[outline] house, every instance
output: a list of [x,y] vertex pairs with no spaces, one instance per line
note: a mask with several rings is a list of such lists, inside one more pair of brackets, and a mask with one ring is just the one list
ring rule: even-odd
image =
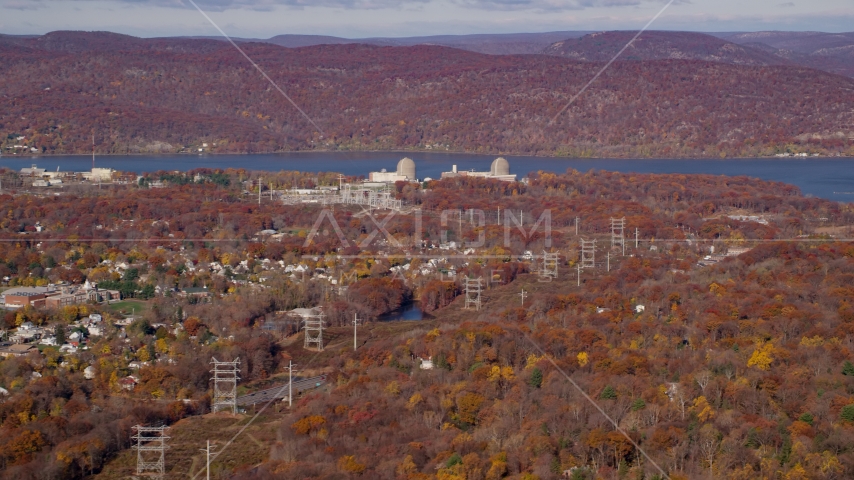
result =
[[635,312],[638,313],[643,313],[645,310],[645,306],[643,305],[636,305],[635,308]]
[[42,333],[41,329],[35,326],[30,322],[25,322],[20,326],[19,326],[16,332],[12,337],[13,341],[16,343],[27,343],[32,341],[41,337]]
[[206,299],[210,298],[213,294],[206,287],[192,287],[186,288],[180,291],[178,295],[185,298]]
[[427,359],[419,358],[420,362],[420,369],[425,370],[430,370],[434,368],[434,365],[432,361],[432,356],[431,356]]
[[135,387],[138,382],[135,377],[131,376],[118,379],[118,383],[121,389],[129,391],[133,391]]
[[38,348],[32,345],[26,344],[17,344],[11,345],[6,343],[5,346],[0,346],[0,356],[7,358],[24,356],[32,352],[38,352]]

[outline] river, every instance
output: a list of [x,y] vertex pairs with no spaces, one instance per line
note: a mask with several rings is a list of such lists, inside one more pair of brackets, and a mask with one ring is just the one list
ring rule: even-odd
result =
[[[522,177],[533,171],[563,172],[570,168],[585,171],[596,169],[622,172],[708,174],[737,176],[742,175],[797,185],[804,194],[829,199],[848,202],[854,201],[854,158],[776,158],[715,160],[707,159],[575,159],[504,155],[510,163],[511,172]],[[96,158],[96,166],[125,171],[141,172],[161,170],[188,170],[201,167],[216,168],[241,168],[266,171],[295,170],[319,172],[337,172],[349,175],[364,175],[384,168],[393,172],[399,159],[407,155],[415,161],[419,178],[436,178],[456,164],[460,170],[488,170],[496,155],[457,154],[412,152],[300,152],[294,153],[239,155],[174,155],[100,156]],[[0,158],[0,165],[17,170],[34,164],[50,170],[83,171],[91,168],[91,157],[80,156],[14,157],[4,156]]]
[[385,314],[378,317],[378,321],[384,322],[387,321],[401,321],[420,320],[424,319],[425,314],[420,307],[420,303],[416,301],[417,302],[411,302],[394,311]]

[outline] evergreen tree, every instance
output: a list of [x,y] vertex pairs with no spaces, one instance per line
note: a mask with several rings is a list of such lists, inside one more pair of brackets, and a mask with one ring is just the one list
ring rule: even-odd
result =
[[65,344],[66,338],[64,325],[60,324],[56,324],[54,332],[57,345],[61,346],[61,345]]
[[543,374],[540,369],[535,367],[532,372],[528,382],[530,386],[536,388],[540,388],[542,384],[543,380]]
[[615,399],[617,398],[617,394],[615,390],[612,386],[608,385],[603,390],[600,396],[601,399]]

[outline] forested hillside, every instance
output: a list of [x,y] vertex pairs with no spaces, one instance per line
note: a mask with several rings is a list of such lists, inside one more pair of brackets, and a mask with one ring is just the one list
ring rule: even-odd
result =
[[[732,64],[758,66],[792,64],[784,59],[757,49],[732,43],[706,34],[690,32],[672,32],[646,31],[627,47],[617,61],[676,59],[689,59]],[[579,60],[607,62],[617,55],[635,36],[638,32],[624,31],[615,31],[589,34],[576,39],[568,39],[557,42],[545,49],[543,53]]]
[[449,151],[537,153],[546,155],[714,157],[741,155],[770,155],[786,151],[824,154],[853,153],[850,137],[854,136],[854,80],[814,70],[789,66],[746,66],[690,60],[660,60],[645,62],[617,62],[552,124],[551,120],[603,65],[546,56],[491,56],[436,46],[382,47],[359,45],[329,45],[290,49],[267,44],[243,44],[246,50],[319,126],[322,133],[309,123],[228,44],[211,40],[140,39],[105,33],[56,33],[33,39],[1,38],[0,49],[6,65],[0,75],[0,137],[5,154],[90,152],[93,132],[99,153],[170,152],[182,151],[243,152],[325,149],[427,149]]
[[[289,205],[256,195],[259,176],[279,191],[338,183],[337,174],[200,169],[189,172],[149,172],[132,184],[69,188],[60,195],[37,195],[10,185],[17,174],[3,170],[0,276],[11,289],[60,283],[67,289],[89,282],[122,291],[122,303],[22,308],[4,313],[0,329],[18,332],[27,321],[52,337],[77,335],[79,350],[44,344],[23,356],[0,359],[0,479],[123,479],[135,473],[131,425],[171,425],[167,473],[177,478],[203,474],[201,449],[210,437],[220,449],[252,416],[210,415],[209,359],[240,359],[240,395],[285,383],[288,361],[297,362],[300,376],[326,375],[325,385],[299,393],[293,407],[270,405],[214,462],[214,478],[526,479],[557,480],[568,470],[574,479],[662,479],[661,469],[672,479],[840,479],[854,476],[854,311],[851,307],[854,254],[849,238],[854,212],[850,205],[804,196],[793,186],[742,177],[591,172],[533,173],[526,184],[473,177],[394,185],[396,197],[422,209],[421,220],[411,213],[365,215],[358,207],[338,205],[329,213],[350,243],[345,247],[326,222],[312,238],[322,207],[316,204]],[[325,351],[304,350],[299,322],[287,319],[285,310],[322,306],[327,320]],[[526,216],[525,230],[441,214],[478,209],[488,215],[498,208]],[[400,324],[373,321],[414,297],[430,315],[425,321]],[[537,276],[542,261],[524,256],[523,251],[559,253],[558,277],[548,282]],[[484,278],[482,309],[463,309],[464,278]],[[598,239],[596,267],[578,272],[580,239]],[[626,217],[627,249],[609,248],[610,218]],[[552,246],[530,222],[551,210]],[[479,241],[467,254],[441,243]],[[601,414],[610,416],[649,457],[644,455]],[[363,319],[354,353],[351,320]],[[98,334],[88,319],[96,312],[104,318]],[[564,373],[595,401],[601,411],[580,393]],[[186,295],[193,288],[206,290],[203,298]]]

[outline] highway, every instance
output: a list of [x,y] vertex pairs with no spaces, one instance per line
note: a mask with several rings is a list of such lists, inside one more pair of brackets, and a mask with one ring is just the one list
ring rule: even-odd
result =
[[[288,395],[288,384],[284,383],[276,386],[238,397],[235,402],[239,406],[247,406],[265,404],[271,400],[276,399],[286,399]],[[318,387],[326,382],[326,375],[308,378],[299,379],[294,377],[292,386],[294,398],[298,397],[299,392]]]

